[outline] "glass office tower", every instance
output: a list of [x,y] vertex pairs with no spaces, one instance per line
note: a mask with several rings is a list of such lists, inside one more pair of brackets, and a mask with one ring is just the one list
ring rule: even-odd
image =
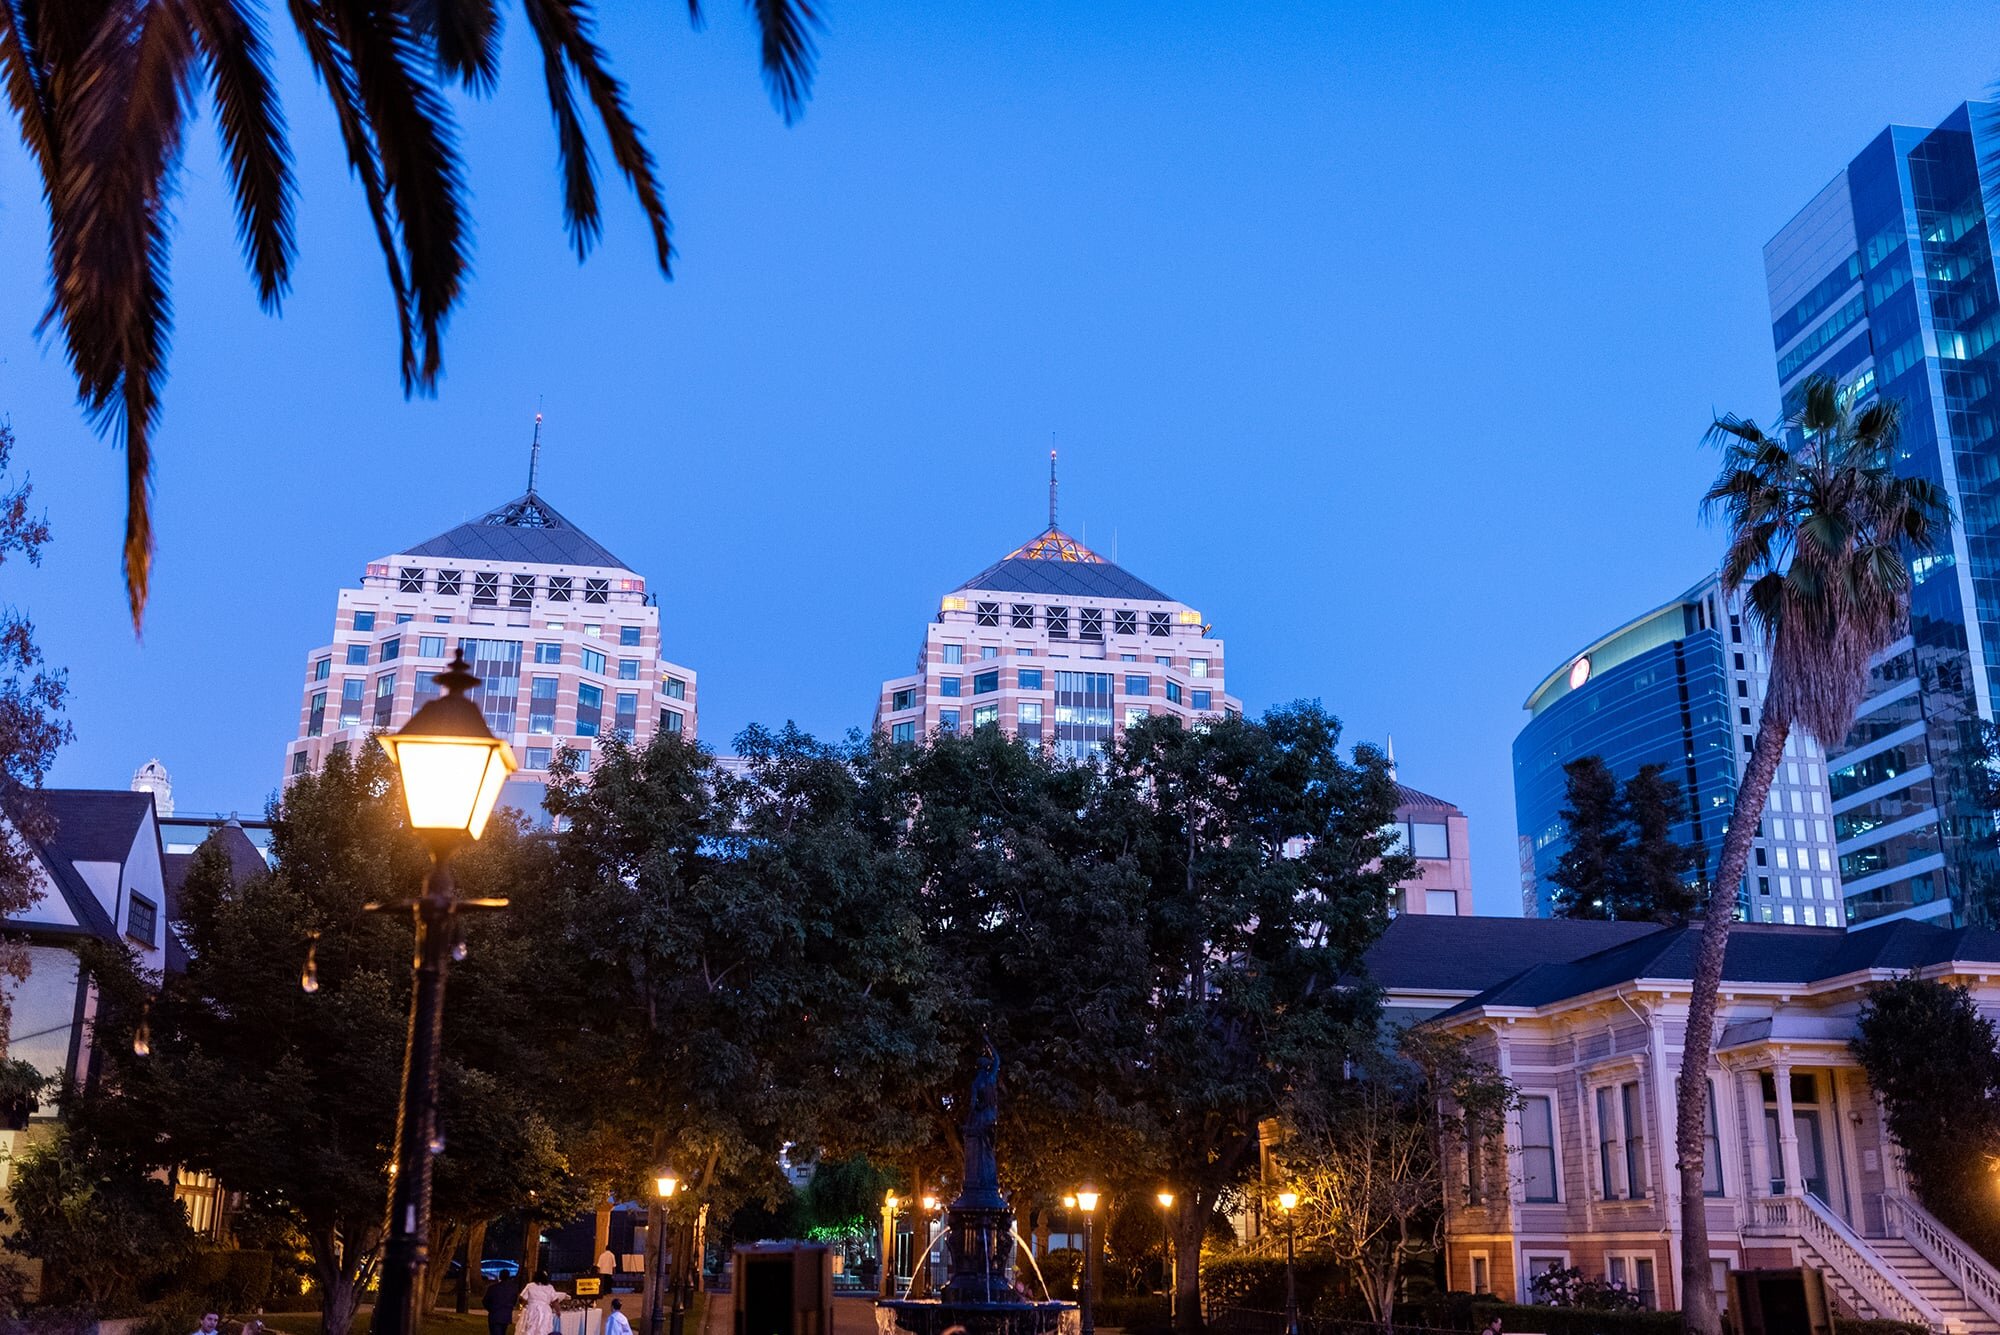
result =
[[1968,102],[1931,130],[1892,126],[1877,137],[1766,246],[1765,258],[1780,386],[1787,410],[1795,408],[1808,376],[1833,375],[1858,404],[1877,396],[1901,401],[1904,414],[1898,471],[1938,481],[1951,495],[1959,522],[1946,549],[1914,558],[1910,632],[1878,658],[1868,699],[1851,733],[1832,753],[1830,780],[1842,882],[1853,922],[1908,916],[1991,926],[2000,923],[1982,721],[1993,719],[1993,680],[2000,655],[2000,505],[2000,292],[1996,292],[1990,233],[2000,140],[2000,106]]
[[[1549,878],[1565,848],[1566,763],[1597,754],[1621,782],[1654,763],[1681,786],[1686,805],[1672,837],[1697,851],[1696,879],[1711,877],[1716,868],[1742,765],[1747,763],[1761,711],[1769,662],[1712,576],[1677,598],[1600,637],[1553,669],[1525,701],[1532,718],[1517,736],[1513,751],[1524,915],[1548,916],[1552,887]],[[1823,756],[1809,739],[1793,738],[1778,769],[1744,880],[1738,887],[1739,913],[1750,920],[1816,926],[1839,926],[1844,918],[1836,873]]]

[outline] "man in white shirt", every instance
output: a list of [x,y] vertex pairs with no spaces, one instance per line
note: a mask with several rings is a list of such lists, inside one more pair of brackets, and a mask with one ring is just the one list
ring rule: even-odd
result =
[[603,1335],[632,1335],[632,1328],[622,1309],[622,1300],[615,1298],[611,1300],[610,1309],[603,1330]]

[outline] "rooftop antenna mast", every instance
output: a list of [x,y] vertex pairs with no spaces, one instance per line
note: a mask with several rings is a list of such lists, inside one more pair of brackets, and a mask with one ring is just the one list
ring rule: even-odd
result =
[[535,494],[537,481],[540,447],[540,437],[543,417],[539,409],[535,415],[531,451],[531,459],[527,490],[530,495]]
[[[1057,476],[1057,451],[1052,447],[1050,454],[1049,511],[1049,529],[1053,532],[1057,527],[1057,497],[1058,493]],[[1052,431],[1052,444],[1055,438]]]

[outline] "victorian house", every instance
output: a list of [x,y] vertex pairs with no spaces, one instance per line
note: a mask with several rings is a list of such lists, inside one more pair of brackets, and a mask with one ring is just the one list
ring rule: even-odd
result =
[[[1680,1307],[1681,1221],[1674,1153],[1675,1094],[1698,929],[1522,920],[1397,919],[1375,957],[1377,978],[1401,1017],[1465,1033],[1521,1092],[1501,1136],[1457,1155],[1448,1177],[1446,1263],[1449,1287],[1527,1302],[1534,1274],[1563,1265],[1634,1288],[1650,1307]],[[1871,987],[1908,972],[1969,987],[1987,1013],[2000,1013],[2000,933],[1902,921],[1860,931],[1746,923],[1734,928],[1726,958],[1705,1159],[1711,1281],[1720,1292],[1727,1269],[1811,1265],[1827,1273],[1830,1290],[1848,1314],[1911,1320],[1941,1332],[2000,1333],[2000,1275],[1913,1200],[1877,1100],[1848,1045]]]

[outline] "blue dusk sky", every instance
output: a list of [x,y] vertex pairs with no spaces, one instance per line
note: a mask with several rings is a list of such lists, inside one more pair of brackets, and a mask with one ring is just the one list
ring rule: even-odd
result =
[[1481,912],[1520,911],[1510,752],[1528,690],[1578,646],[1698,579],[1718,546],[1695,512],[1713,460],[1696,443],[1715,410],[1767,416],[1777,398],[1760,247],[1887,122],[1930,125],[2000,72],[2000,11],[1989,4],[1330,5],[1133,3],[890,4],[829,0],[816,97],[788,130],[762,92],[748,21],[726,2],[697,34],[679,4],[617,2],[602,31],[662,164],[680,253],[675,282],[658,277],[637,210],[611,181],[605,243],[579,268],[560,230],[552,135],[524,22],[513,15],[500,94],[463,110],[477,217],[476,278],[451,334],[439,396],[407,404],[398,392],[391,307],[360,199],[288,30],[277,33],[303,188],[297,282],[281,319],[260,314],[240,264],[209,125],[190,143],[174,267],[177,329],[158,457],[158,568],[143,643],[131,635],[117,569],[124,460],[80,420],[59,352],[33,332],[45,296],[45,217],[10,125],[0,156],[0,398],[58,539],[40,570],[10,564],[2,596],[34,613],[49,657],[70,669],[76,736],[53,780],[120,787],[149,756],[166,762],[185,810],[260,810],[295,728],[305,659],[366,560],[425,539],[520,492],[536,405],[546,412],[543,493],[648,579],[660,597],[668,654],[701,674],[701,738],[721,750],[745,723],[792,720],[827,736],[867,724],[880,680],[908,670],[938,596],[1042,527],[1050,433],[1061,442],[1064,525],[1211,619],[1247,708],[1317,696],[1362,740],[1393,735],[1403,780],[1466,808]]

